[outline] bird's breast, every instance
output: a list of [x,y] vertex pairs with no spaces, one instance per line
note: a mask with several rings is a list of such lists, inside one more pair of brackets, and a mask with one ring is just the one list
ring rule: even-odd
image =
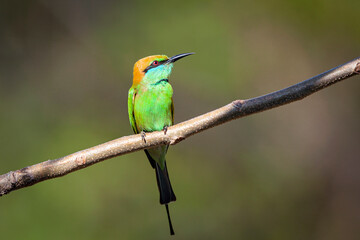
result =
[[169,81],[161,80],[153,84],[152,84],[142,88],[139,88],[135,98],[134,105],[134,110],[135,120],[138,127],[140,131],[157,131],[162,130],[164,126],[168,126],[172,125],[172,112],[171,108],[172,104],[172,99],[173,91],[171,85],[167,82]]

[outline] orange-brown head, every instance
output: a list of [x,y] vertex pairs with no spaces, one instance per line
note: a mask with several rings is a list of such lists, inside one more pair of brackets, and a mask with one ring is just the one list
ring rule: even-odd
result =
[[144,76],[145,76],[146,70],[148,67],[155,63],[155,64],[165,60],[165,61],[169,59],[166,55],[155,55],[151,56],[145,57],[137,61],[134,66],[133,73],[133,86],[135,86],[139,84]]
[[[183,54],[179,54],[169,58],[165,55],[154,55],[142,58],[135,63],[133,71],[133,83],[132,87],[134,87],[138,85],[142,80],[147,72],[152,72],[152,71],[157,69],[161,71],[161,69],[166,70],[167,70],[168,74],[170,74],[172,66],[172,63],[186,56],[194,54],[195,53],[185,53]],[[165,68],[164,69],[165,65],[170,65],[170,68]]]

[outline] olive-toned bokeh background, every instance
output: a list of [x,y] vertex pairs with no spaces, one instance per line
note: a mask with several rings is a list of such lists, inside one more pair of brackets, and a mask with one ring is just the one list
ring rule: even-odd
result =
[[[0,1],[0,174],[50,159],[54,159],[122,136],[132,134],[127,115],[127,92],[131,84],[133,65],[137,59],[154,54],[172,55],[192,51],[197,54],[177,62],[170,80],[174,89],[175,121],[180,122],[226,104],[235,99],[254,97],[277,90],[306,79],[352,59],[360,55],[359,1],[300,0],[248,1],[128,1]],[[192,137],[169,149],[167,160],[172,182],[178,200],[170,206],[177,239],[355,239],[359,236],[360,210],[359,77],[354,77],[320,92],[299,102],[231,122]],[[159,204],[155,176],[143,151],[112,159],[66,176],[16,191],[0,198],[0,239],[169,239],[169,233],[165,209]]]

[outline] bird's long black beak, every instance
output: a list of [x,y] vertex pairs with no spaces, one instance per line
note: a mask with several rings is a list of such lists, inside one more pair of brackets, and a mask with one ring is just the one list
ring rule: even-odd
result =
[[173,56],[169,58],[166,62],[167,63],[172,63],[177,61],[178,60],[182,58],[196,53],[192,52],[190,53],[184,53]]

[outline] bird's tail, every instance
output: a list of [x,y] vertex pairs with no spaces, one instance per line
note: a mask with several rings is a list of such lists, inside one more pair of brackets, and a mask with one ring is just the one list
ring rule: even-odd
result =
[[155,167],[157,182],[158,187],[160,194],[160,204],[168,204],[169,202],[176,201],[176,197],[173,191],[170,181],[167,169],[166,163],[165,161],[165,166],[162,170],[158,163],[156,163],[156,167]]
[[162,170],[158,163],[154,164],[156,165],[155,169],[156,173],[157,183],[160,194],[160,204],[165,204],[166,209],[169,223],[170,231],[171,235],[174,235],[174,231],[172,225],[169,211],[168,204],[169,202],[176,201],[176,197],[172,189],[172,188],[168,174],[167,169],[166,163],[165,161],[165,166]]
[[152,167],[155,169],[158,188],[160,193],[160,204],[165,204],[170,230],[171,235],[174,235],[174,231],[172,225],[169,211],[168,204],[169,203],[173,201],[176,201],[176,197],[173,191],[170,181],[167,169],[166,162],[164,162],[164,169],[161,169],[160,165],[154,160],[148,151],[149,150],[145,150],[145,152]]

